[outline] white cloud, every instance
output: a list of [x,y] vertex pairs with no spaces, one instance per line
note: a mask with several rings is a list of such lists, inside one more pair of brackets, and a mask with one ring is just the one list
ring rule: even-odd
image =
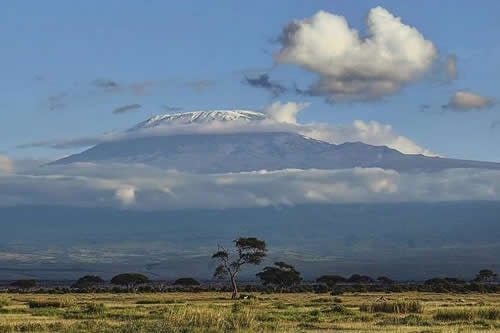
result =
[[0,175],[0,205],[5,206],[23,204],[54,204],[75,206],[126,207],[133,209],[162,210],[192,208],[212,208],[216,209],[246,207],[295,205],[309,203],[402,202],[427,202],[473,200],[500,200],[500,171],[472,169],[454,169],[432,173],[403,173],[375,168],[359,168],[340,170],[286,170],[202,175],[163,170],[140,165],[98,164],[87,163],[65,166],[42,168],[38,175]]
[[0,174],[3,173],[10,173],[14,172],[15,166],[14,161],[10,159],[6,156],[0,155]]
[[457,91],[451,98],[448,104],[444,105],[443,108],[448,108],[457,111],[464,111],[477,110],[484,109],[490,107],[494,104],[494,100],[492,98],[484,97],[475,93],[467,91]]
[[366,122],[361,120],[356,120],[349,126],[339,126],[323,125],[319,124],[314,126],[304,126],[299,129],[300,133],[309,137],[335,144],[339,144],[347,142],[361,142],[377,146],[386,146],[406,154],[420,154],[428,156],[437,156],[439,155],[427,149],[423,148],[410,139],[397,133],[392,126],[373,121]]
[[215,134],[269,132],[292,132],[301,134],[311,138],[335,144],[358,141],[373,145],[388,147],[407,154],[423,154],[429,156],[438,156],[427,149],[423,148],[410,139],[397,133],[390,125],[382,124],[375,121],[366,122],[361,120],[356,120],[350,125],[335,125],[316,123],[301,124],[297,123],[296,116],[300,111],[309,106],[309,103],[297,103],[291,102],[285,103],[277,102],[263,110],[269,117],[262,120],[244,121],[212,121],[205,123],[179,124],[166,124],[152,128],[130,131],[115,132],[93,137],[37,142],[25,145],[20,147],[48,147],[62,149],[84,147],[106,142],[110,142],[137,138],[141,137],[195,134]]
[[118,188],[115,192],[115,197],[124,205],[129,205],[134,203],[136,198],[135,195],[135,188],[131,186],[126,186]]
[[285,123],[296,124],[297,120],[296,117],[298,113],[309,106],[310,106],[310,103],[298,103],[292,102],[282,103],[277,101],[265,109],[264,111],[270,118],[275,120],[280,123]]
[[326,96],[329,101],[350,100],[366,100],[379,98],[396,93],[405,85],[421,78],[430,68],[438,53],[436,47],[415,28],[404,24],[399,17],[394,16],[383,7],[376,7],[369,11],[366,22],[369,32],[368,37],[362,38],[357,30],[350,28],[345,17],[322,11],[309,18],[293,21],[284,28],[281,38],[282,48],[275,56],[276,62],[296,65],[319,75],[319,79],[307,91],[310,95]]

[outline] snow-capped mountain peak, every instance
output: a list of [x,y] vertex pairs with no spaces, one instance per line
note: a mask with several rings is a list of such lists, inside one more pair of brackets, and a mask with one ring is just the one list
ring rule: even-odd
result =
[[246,110],[213,110],[209,111],[198,111],[170,114],[162,114],[154,116],[140,123],[132,128],[131,130],[136,130],[150,128],[165,125],[184,125],[196,123],[206,123],[214,121],[247,121],[262,120],[268,117],[264,113]]

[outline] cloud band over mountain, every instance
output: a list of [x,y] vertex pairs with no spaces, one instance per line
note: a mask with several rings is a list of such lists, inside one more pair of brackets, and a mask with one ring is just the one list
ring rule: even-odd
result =
[[373,121],[367,122],[358,119],[349,125],[335,125],[316,123],[302,124],[297,122],[297,114],[309,106],[309,103],[300,103],[290,102],[286,103],[276,102],[264,109],[264,113],[254,113],[259,116],[255,120],[249,121],[238,119],[230,121],[220,121],[216,119],[210,122],[181,124],[173,122],[167,122],[151,128],[134,127],[132,130],[109,133],[97,136],[56,140],[47,140],[20,145],[19,148],[49,147],[56,149],[67,149],[87,147],[101,143],[125,140],[142,137],[187,134],[213,134],[275,132],[293,132],[330,143],[337,144],[348,142],[362,142],[373,145],[386,146],[406,154],[421,154],[429,156],[437,156],[437,154],[420,146],[410,139],[397,133],[392,126]]
[[216,209],[246,207],[286,206],[310,203],[405,202],[434,202],[449,201],[500,200],[500,171],[471,169],[451,169],[439,172],[411,174],[375,168],[358,168],[339,170],[300,170],[292,169],[273,171],[261,171],[207,175],[191,174],[139,165],[81,163],[68,166],[54,166],[41,168],[34,174],[0,175],[0,202],[2,206],[25,204],[53,204],[75,206],[124,207],[132,209],[160,210],[198,208],[211,208]]

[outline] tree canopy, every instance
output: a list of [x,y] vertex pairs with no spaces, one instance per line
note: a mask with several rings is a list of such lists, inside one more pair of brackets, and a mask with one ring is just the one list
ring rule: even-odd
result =
[[320,283],[324,283],[329,286],[333,286],[339,283],[343,283],[347,282],[347,279],[344,277],[337,275],[323,275],[316,279],[316,282]]
[[150,281],[148,277],[142,274],[136,273],[124,273],[115,276],[111,279],[111,283],[117,285],[127,286],[128,289],[131,289],[140,284],[146,283]]
[[479,282],[494,282],[496,279],[498,275],[491,270],[489,269],[483,269],[479,271],[479,272],[474,280],[474,281]]
[[88,288],[105,282],[101,277],[94,275],[87,275],[78,279],[72,286],[74,288]]
[[293,266],[283,262],[275,262],[273,266],[269,266],[264,268],[262,272],[256,274],[262,281],[264,285],[275,285],[279,286],[286,287],[298,284],[302,282],[302,278],[300,273]]

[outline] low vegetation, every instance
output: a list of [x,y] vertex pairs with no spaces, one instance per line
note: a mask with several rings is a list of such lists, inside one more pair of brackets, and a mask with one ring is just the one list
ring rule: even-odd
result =
[[368,304],[362,304],[359,309],[364,312],[377,313],[377,312],[390,313],[402,314],[411,313],[423,313],[423,306],[421,302],[415,301],[398,301],[394,302],[386,301],[382,301]]
[[153,332],[161,333],[216,332],[396,332],[443,333],[459,331],[465,333],[479,330],[483,333],[500,331],[500,285],[495,283],[498,275],[489,269],[482,269],[472,281],[446,277],[433,278],[421,283],[399,283],[386,276],[380,276],[376,279],[363,274],[353,274],[349,277],[334,275],[324,275],[316,279],[316,283],[304,282],[300,272],[292,265],[278,260],[271,266],[265,266],[256,276],[261,283],[242,284],[237,277],[246,266],[262,264],[267,255],[266,241],[251,237],[234,240],[234,249],[230,251],[220,245],[211,258],[216,262],[214,277],[222,279],[227,283],[202,283],[191,277],[180,277],[172,283],[151,280],[148,276],[138,273],[125,273],[116,275],[108,282],[98,276],[92,275],[83,276],[70,286],[49,288],[39,286],[35,280],[19,280],[0,290],[4,294],[0,296],[0,333],[17,332],[97,332],[112,333]]
[[315,293],[280,294],[247,293],[237,300],[230,300],[230,290],[227,294],[218,292],[186,293],[94,293],[62,295],[20,293],[1,295],[2,306],[0,310],[0,333],[15,332],[68,332],[72,333],[89,332],[129,333],[136,332],[283,332],[395,332],[407,333],[496,332],[500,331],[500,297],[496,294],[472,294],[402,293],[397,294],[377,293],[348,293],[341,296],[319,295]]

